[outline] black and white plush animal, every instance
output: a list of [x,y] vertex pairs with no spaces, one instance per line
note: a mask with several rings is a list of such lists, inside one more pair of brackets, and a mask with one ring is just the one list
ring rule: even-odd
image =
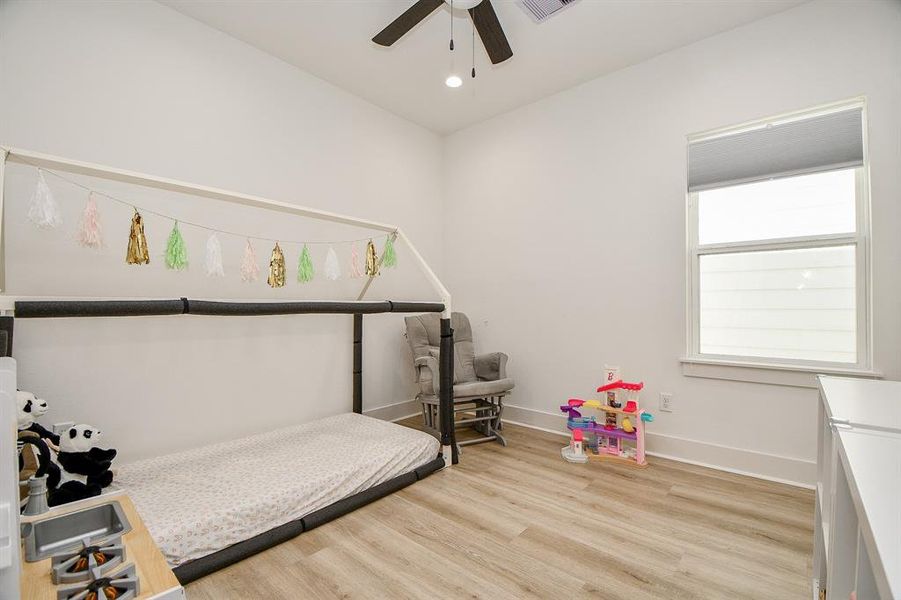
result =
[[71,481],[79,481],[89,486],[107,487],[112,481],[113,475],[110,469],[112,459],[116,456],[116,450],[112,449],[105,450],[96,447],[102,436],[101,431],[92,426],[84,424],[79,424],[71,427],[60,436],[60,450],[56,459],[62,469],[61,485]]
[[[30,440],[30,449],[34,447],[35,451],[28,450],[34,455],[34,459],[23,460],[24,456],[20,453],[20,481],[27,479],[30,470],[34,476],[43,471],[47,474],[48,505],[52,507],[71,502],[100,495],[103,491],[99,485],[89,485],[77,480],[70,480],[61,484],[62,470],[52,457],[52,453],[49,449],[45,441],[32,431],[21,430],[18,436],[18,443],[24,446],[27,440]],[[27,497],[27,490],[23,489],[24,493],[22,497],[23,505]],[[23,474],[23,466],[27,468]],[[42,446],[45,451],[39,451]]]
[[17,390],[18,420],[18,431],[32,431],[38,434],[41,438],[49,440],[54,446],[58,447],[60,442],[60,436],[48,430],[34,420],[46,414],[49,406],[45,400],[37,398],[33,393],[21,390]]

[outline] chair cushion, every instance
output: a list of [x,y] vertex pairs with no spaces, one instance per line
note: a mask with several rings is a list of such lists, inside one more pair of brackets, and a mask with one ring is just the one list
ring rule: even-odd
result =
[[[405,317],[407,336],[414,358],[429,356],[439,359],[440,351],[440,316],[434,313]],[[475,357],[472,339],[472,332],[468,319],[464,314],[454,312],[451,316],[451,325],[454,331],[454,383],[471,382],[477,381],[474,364]]]
[[501,380],[467,382],[454,385],[454,394],[455,398],[468,397],[481,397],[495,395],[510,391],[514,388],[514,379],[506,378]]

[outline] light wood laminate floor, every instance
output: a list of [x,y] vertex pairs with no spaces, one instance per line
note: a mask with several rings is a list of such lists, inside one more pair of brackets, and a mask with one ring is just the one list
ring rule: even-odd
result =
[[810,599],[813,505],[812,491],[651,457],[647,470],[595,463],[580,465],[564,463],[559,452],[566,438],[509,425],[504,428],[510,447],[488,444],[466,447],[460,464],[283,544],[187,586],[188,600],[340,598],[592,598],[637,600],[648,599],[715,598]]

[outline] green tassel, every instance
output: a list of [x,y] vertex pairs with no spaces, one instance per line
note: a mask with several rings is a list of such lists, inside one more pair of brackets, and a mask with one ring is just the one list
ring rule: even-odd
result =
[[297,278],[300,283],[306,283],[312,281],[314,277],[314,268],[310,253],[306,245],[305,245],[299,258]]
[[177,270],[184,270],[188,266],[186,246],[185,242],[178,228],[178,224],[176,221],[168,239],[165,260],[167,268]]
[[397,266],[397,259],[393,243],[393,235],[388,235],[382,253],[382,267],[391,268]]

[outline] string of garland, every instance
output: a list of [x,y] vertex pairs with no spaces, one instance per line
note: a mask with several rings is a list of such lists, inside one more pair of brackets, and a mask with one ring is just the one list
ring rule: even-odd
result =
[[[133,211],[126,250],[126,263],[132,265],[145,265],[150,263],[150,253],[141,211],[172,221],[173,226],[167,240],[164,256],[164,263],[167,269],[179,271],[188,269],[188,248],[178,223],[211,231],[206,244],[204,271],[208,277],[225,277],[221,244],[217,234],[240,235],[246,239],[240,270],[241,280],[248,283],[258,281],[260,270],[252,239],[263,240],[267,239],[218,229],[201,224],[182,221],[166,215],[136,206],[126,201],[92,189],[51,170],[39,168],[35,189],[31,197],[28,213],[29,220],[41,229],[56,229],[63,224],[62,212],[45,177],[46,172],[89,193],[77,227],[76,240],[82,247],[100,249],[105,245],[97,198],[101,196],[132,207]],[[298,260],[297,279],[301,284],[311,282],[317,274],[308,244],[329,244],[322,271],[323,276],[330,281],[336,281],[342,277],[340,262],[332,244],[350,243],[349,274],[351,278],[376,277],[381,269],[397,266],[397,258],[394,246],[395,232],[386,235],[380,258],[371,238],[334,242],[311,242],[287,241],[291,244],[303,244]],[[273,288],[284,287],[286,283],[285,270],[285,257],[279,240],[270,240],[275,242],[270,258],[267,282]],[[365,263],[361,265],[357,242],[366,241]]]

